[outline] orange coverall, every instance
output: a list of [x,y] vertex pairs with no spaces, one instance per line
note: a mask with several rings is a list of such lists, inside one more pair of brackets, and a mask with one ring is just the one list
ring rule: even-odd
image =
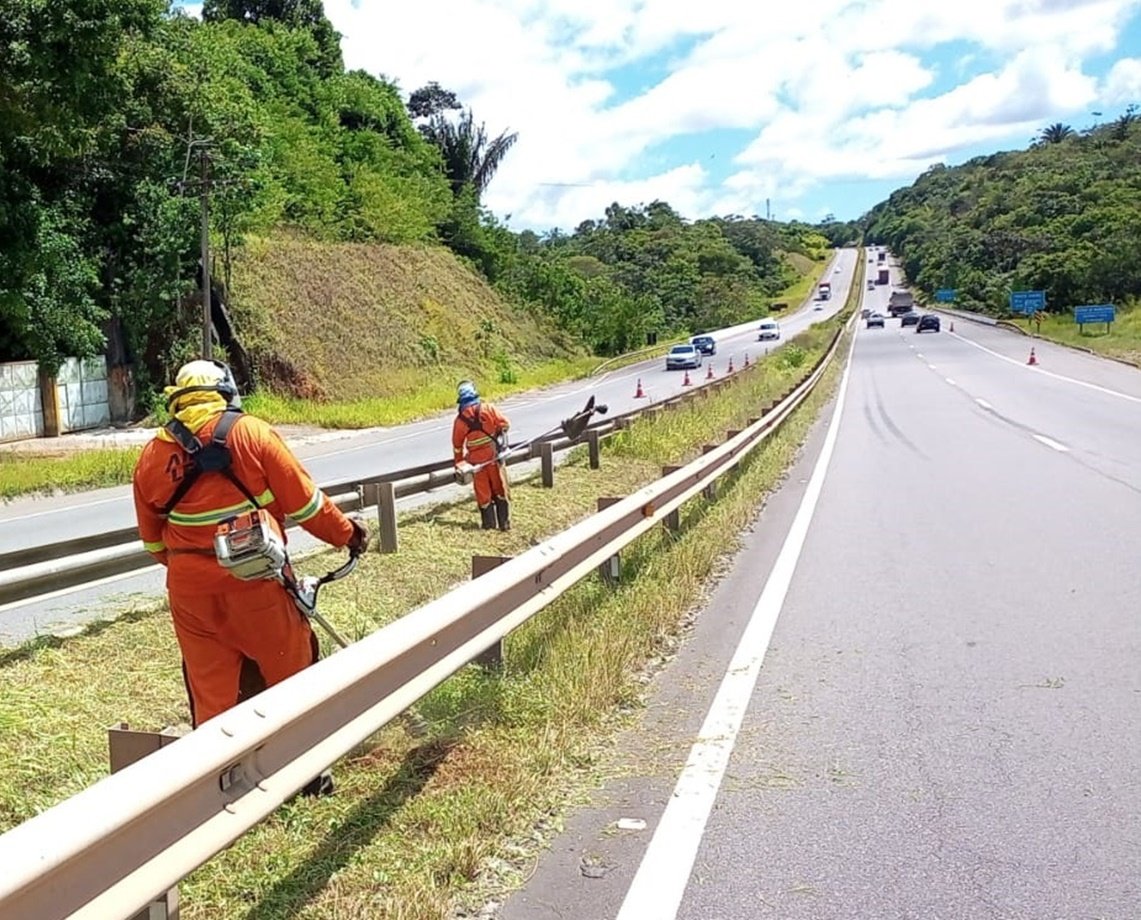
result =
[[[465,460],[473,466],[495,459],[497,452],[494,438],[509,429],[509,421],[493,406],[486,403],[476,403],[461,410],[454,421],[452,437],[455,463]],[[492,463],[474,474],[473,484],[477,505],[482,509],[490,505],[495,498],[508,498],[508,491],[506,478],[500,465]]]
[[[160,513],[182,477],[188,457],[177,443],[157,437],[144,447],[134,472],[134,500],[140,535],[146,549],[168,569],[166,582],[174,628],[182,653],[194,727],[238,703],[244,659],[256,664],[268,688],[317,661],[317,643],[309,624],[280,583],[270,580],[243,581],[229,574],[216,560],[212,541],[219,522],[251,508],[248,499],[221,473],[203,473],[167,518]],[[349,544],[354,528],[346,516],[322,493],[279,436],[265,421],[244,414],[234,424],[227,439],[234,475],[284,529],[284,518],[290,517],[319,539],[337,547]],[[221,415],[221,410],[194,433],[205,445]]]

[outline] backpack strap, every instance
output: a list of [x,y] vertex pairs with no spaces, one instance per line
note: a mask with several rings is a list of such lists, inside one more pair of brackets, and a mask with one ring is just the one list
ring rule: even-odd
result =
[[163,516],[167,516],[180,503],[202,474],[209,472],[221,472],[257,510],[261,506],[248,489],[231,470],[232,458],[226,443],[230,431],[242,413],[240,409],[229,408],[222,415],[215,427],[209,442],[206,446],[179,419],[172,419],[165,428],[190,458],[189,468],[160,512]]

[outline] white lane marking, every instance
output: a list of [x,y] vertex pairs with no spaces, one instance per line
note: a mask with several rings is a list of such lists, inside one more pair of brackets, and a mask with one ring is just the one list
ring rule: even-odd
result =
[[80,509],[129,499],[129,494],[124,494],[123,496],[108,498],[51,509],[23,514],[9,517],[0,517],[0,525],[52,514],[70,513]]
[[617,920],[670,920],[675,917],[685,892],[702,836],[754,689],[771,636],[793,578],[821,492],[835,446],[847,392],[855,344],[858,337],[854,337],[825,440],[794,521],[754,609],[663,814],[620,909]]
[[945,378],[945,379],[948,384],[952,386],[957,386],[955,380],[949,377]]
[[156,564],[140,569],[136,569],[66,588],[0,605],[0,613],[43,602],[93,588],[153,572],[163,568],[160,564]]
[[980,398],[976,398],[976,402],[979,406],[985,410],[989,411],[993,411],[993,407],[990,403],[985,400]]
[[1032,367],[1036,374],[1042,375],[1136,403],[1141,403],[1141,398],[1085,381],[1059,374],[1043,369],[1040,365],[1032,366],[1002,354],[964,337],[957,333],[947,333],[963,342],[1017,367],[1028,368]]
[[936,370],[936,366],[928,362],[927,367],[932,370]]
[[924,359],[924,355],[921,353],[916,352],[916,357],[919,359]]
[[1062,444],[1046,436],[1038,434],[1033,434],[1034,439],[1058,452],[1068,452],[1069,448]]

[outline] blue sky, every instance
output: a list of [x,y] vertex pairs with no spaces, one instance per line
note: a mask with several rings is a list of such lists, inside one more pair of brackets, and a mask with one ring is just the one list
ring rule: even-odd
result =
[[1141,97],[1141,0],[818,0],[813,5],[680,0],[429,0],[397,5],[381,0],[326,0],[326,11],[342,34],[347,64],[395,79],[406,93],[433,79],[456,91],[492,132],[514,129],[520,136],[485,196],[485,203],[515,229],[572,228],[583,219],[598,217],[612,200],[631,205],[662,197],[689,218],[729,213],[764,214],[767,199],[776,218],[855,218],[936,162],[957,163],[976,155],[1025,146],[1044,125],[1060,120],[1079,128],[1114,117]]

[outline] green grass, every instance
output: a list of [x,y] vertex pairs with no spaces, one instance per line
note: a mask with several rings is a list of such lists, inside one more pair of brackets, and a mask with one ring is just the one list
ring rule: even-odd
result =
[[130,482],[133,469],[141,448],[125,449],[96,449],[70,453],[53,453],[0,451],[0,499],[7,500],[21,495],[59,491],[70,492],[116,485]]
[[1044,338],[1063,344],[1090,350],[1096,353],[1141,365],[1141,305],[1118,307],[1116,321],[1110,325],[1108,333],[1104,324],[1086,325],[1084,332],[1080,331],[1072,316],[1048,314],[1040,326],[1023,318],[1009,321],[1023,330],[1038,333]]
[[[787,302],[789,311],[795,310],[804,301],[809,298],[830,263],[827,257],[822,261],[818,262],[797,253],[785,253],[784,258],[798,273],[798,279],[773,299],[773,302]],[[834,250],[827,255],[835,255]]]
[[[430,694],[418,707],[433,729],[429,740],[411,738],[398,726],[388,727],[337,766],[338,793],[329,799],[290,803],[186,880],[182,887],[183,917],[255,920],[355,917],[443,920],[460,901],[472,904],[519,881],[511,867],[534,858],[536,824],[548,823],[595,775],[612,732],[642,701],[645,668],[676,644],[684,615],[740,532],[793,457],[828,390],[827,386],[721,488],[716,504],[697,498],[685,506],[678,535],[655,529],[624,552],[624,579],[615,591],[591,577],[507,638],[502,677],[468,667]],[[401,516],[401,553],[389,557],[370,553],[356,576],[327,588],[326,615],[352,637],[364,635],[466,580],[472,552],[512,555],[593,512],[597,496],[626,494],[657,475],[662,462],[682,462],[750,417],[804,374],[778,358],[780,350],[720,392],[627,430],[606,445],[602,470],[590,471],[580,457],[557,469],[554,490],[522,482],[515,486],[513,532],[479,532],[471,502]],[[105,773],[105,726],[123,720],[138,728],[157,728],[187,719],[176,646],[164,608],[148,608],[70,639],[44,639],[0,657],[0,828],[11,826],[90,784]],[[796,338],[795,345],[813,359],[826,345],[833,323]],[[328,562],[318,558],[301,564],[306,571],[321,570]]]

